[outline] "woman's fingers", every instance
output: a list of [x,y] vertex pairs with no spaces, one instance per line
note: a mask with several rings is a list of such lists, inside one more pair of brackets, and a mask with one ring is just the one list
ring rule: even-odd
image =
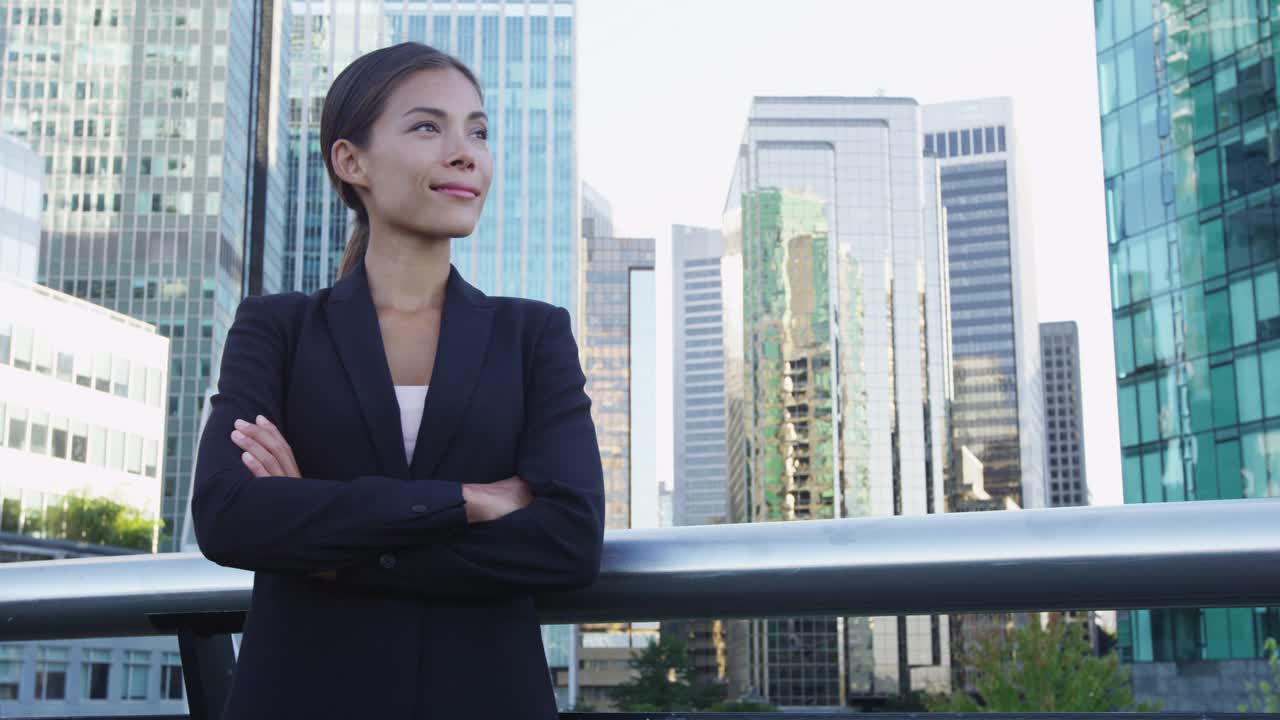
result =
[[257,472],[249,462],[250,458],[255,459],[266,475],[285,475],[284,467],[263,441],[265,433],[264,429],[250,424],[242,420],[237,420],[235,424],[237,429],[232,432],[231,438],[236,445],[245,451],[249,458],[242,457],[246,465]]
[[287,474],[293,477],[300,477],[301,475],[292,452],[291,448],[278,427],[263,415],[258,415],[256,419],[257,425],[267,430],[267,445],[277,457]]

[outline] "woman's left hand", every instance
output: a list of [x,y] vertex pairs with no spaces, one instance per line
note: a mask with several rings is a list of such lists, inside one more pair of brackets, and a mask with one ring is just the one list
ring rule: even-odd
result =
[[[278,476],[301,478],[300,473],[290,447],[277,427],[263,416],[259,415],[254,425],[238,418],[235,423],[237,429],[232,434],[232,440],[245,451],[241,459],[255,477]],[[310,574],[309,577],[332,581],[336,579],[336,571],[328,570]]]
[[235,422],[236,430],[231,433],[231,439],[239,447],[245,451],[241,457],[242,461],[253,474],[255,478],[270,476],[278,476],[300,478],[301,476],[290,446],[276,426],[263,416],[258,415],[254,424],[238,418]]

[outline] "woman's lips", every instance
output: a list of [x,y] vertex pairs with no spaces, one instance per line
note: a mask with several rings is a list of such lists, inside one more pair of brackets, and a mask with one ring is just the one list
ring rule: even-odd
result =
[[474,199],[479,197],[479,192],[472,188],[459,185],[442,185],[433,188],[434,191],[454,197],[464,199]]

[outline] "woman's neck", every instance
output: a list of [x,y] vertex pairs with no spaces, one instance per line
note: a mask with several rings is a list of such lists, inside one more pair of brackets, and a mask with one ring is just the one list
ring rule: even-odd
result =
[[409,314],[428,309],[439,309],[443,307],[450,268],[450,239],[427,239],[375,232],[371,236],[365,259],[371,294],[375,308]]

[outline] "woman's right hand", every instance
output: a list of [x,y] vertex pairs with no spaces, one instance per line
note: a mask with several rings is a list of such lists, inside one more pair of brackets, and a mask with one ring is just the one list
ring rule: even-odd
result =
[[517,475],[491,483],[469,483],[463,485],[462,492],[468,524],[496,520],[524,507],[532,502],[533,496],[527,482]]

